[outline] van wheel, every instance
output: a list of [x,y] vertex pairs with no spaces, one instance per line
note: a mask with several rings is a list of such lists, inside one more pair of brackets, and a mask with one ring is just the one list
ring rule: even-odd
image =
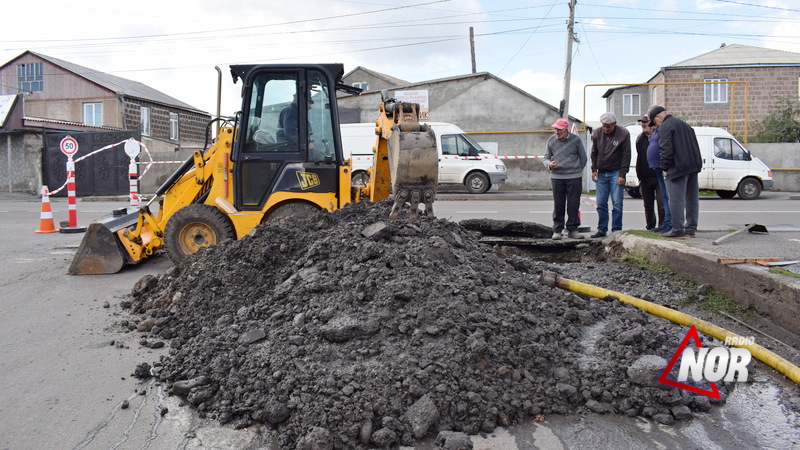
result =
[[737,193],[736,191],[721,190],[717,190],[716,193],[718,196],[724,199],[729,199],[734,197]]
[[357,171],[352,173],[351,180],[351,184],[354,186],[366,186],[369,181],[369,176],[368,172],[364,171]]
[[626,187],[625,189],[629,196],[633,198],[642,198],[640,187],[636,187],[634,188],[630,187]]
[[760,183],[756,180],[752,178],[746,178],[740,182],[738,189],[738,194],[741,199],[750,200],[758,198],[761,192],[761,187]]
[[475,172],[468,175],[465,181],[465,185],[470,193],[477,194],[481,194],[486,192],[490,187],[490,183],[488,177],[483,173],[479,172]]

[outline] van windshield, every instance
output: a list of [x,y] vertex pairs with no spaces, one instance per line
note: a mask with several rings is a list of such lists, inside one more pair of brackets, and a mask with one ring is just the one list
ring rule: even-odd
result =
[[463,133],[462,137],[470,143],[478,152],[479,153],[490,153],[484,149],[475,141],[468,135]]

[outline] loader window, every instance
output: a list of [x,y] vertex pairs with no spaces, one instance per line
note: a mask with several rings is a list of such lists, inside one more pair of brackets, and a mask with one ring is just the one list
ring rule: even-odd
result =
[[[294,152],[299,151],[298,138],[298,112],[296,104],[297,84],[297,73],[267,73],[259,76],[255,79],[251,93],[247,122],[247,140],[244,151],[249,152]],[[284,124],[292,126],[293,133],[288,140]]]

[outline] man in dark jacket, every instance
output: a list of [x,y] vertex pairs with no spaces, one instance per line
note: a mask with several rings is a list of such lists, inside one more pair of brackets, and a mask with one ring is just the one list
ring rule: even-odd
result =
[[598,220],[598,231],[590,237],[599,238],[607,235],[609,218],[608,209],[608,199],[610,194],[613,205],[611,231],[618,231],[622,229],[622,224],[624,189],[626,176],[629,169],[631,152],[630,133],[623,127],[617,126],[617,119],[613,113],[607,112],[600,116],[602,126],[593,133],[592,138],[591,163],[592,179],[596,184],[596,192]]
[[672,217],[672,230],[664,235],[671,238],[682,239],[687,236],[694,237],[697,229],[699,216],[699,195],[698,174],[702,169],[702,158],[694,130],[687,124],[671,115],[662,106],[653,106],[648,114],[654,124],[658,126],[660,167],[665,177],[669,199],[669,204]]
[[[639,188],[643,201],[647,230],[655,230],[657,226],[662,227],[664,223],[665,215],[663,200],[655,170],[650,167],[647,156],[647,151],[649,144],[649,138],[653,135],[654,128],[651,124],[650,117],[646,115],[638,120],[642,127],[642,132],[638,137],[635,144],[637,153],[636,168],[636,174],[639,181]],[[657,204],[658,215],[656,218],[655,206]]]

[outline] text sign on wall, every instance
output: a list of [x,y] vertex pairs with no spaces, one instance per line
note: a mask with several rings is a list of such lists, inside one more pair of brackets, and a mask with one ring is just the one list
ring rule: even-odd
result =
[[395,91],[395,98],[398,102],[417,103],[420,105],[420,120],[425,120],[429,119],[429,107],[428,90],[409,90],[405,91]]

